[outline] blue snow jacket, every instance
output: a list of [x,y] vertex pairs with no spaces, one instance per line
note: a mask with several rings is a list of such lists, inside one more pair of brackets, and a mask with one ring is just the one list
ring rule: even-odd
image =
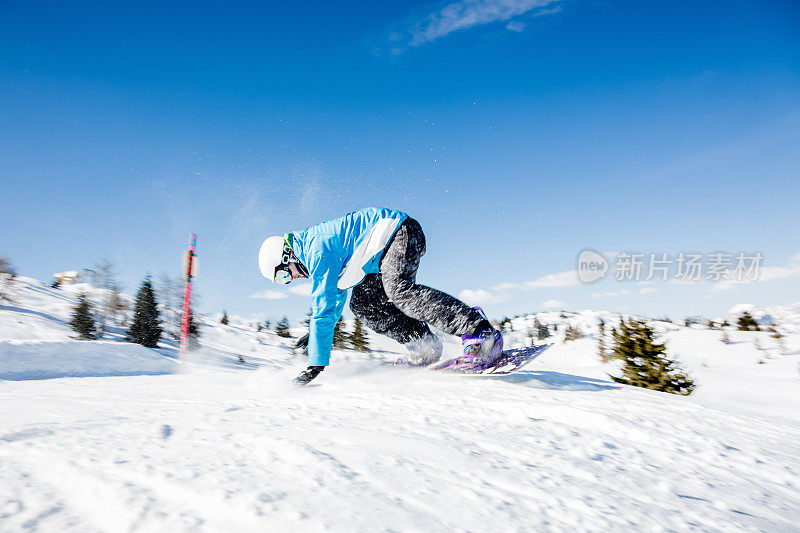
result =
[[389,241],[407,216],[404,212],[384,208],[369,207],[288,235],[287,240],[299,261],[307,268],[312,290],[312,311],[309,329],[309,366],[327,366],[329,363],[335,325],[341,316],[347,297],[347,289],[360,283],[367,274],[379,272],[380,260]]

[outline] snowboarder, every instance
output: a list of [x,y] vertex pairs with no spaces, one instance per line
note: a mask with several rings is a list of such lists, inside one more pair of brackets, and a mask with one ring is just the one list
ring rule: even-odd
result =
[[349,288],[353,288],[349,309],[371,329],[404,344],[409,356],[398,360],[397,365],[422,366],[438,361],[442,353],[442,343],[430,330],[428,323],[447,333],[461,336],[464,354],[491,363],[502,353],[502,336],[490,323],[479,308],[472,308],[450,295],[429,287],[417,284],[415,279],[421,257],[426,251],[425,238],[420,224],[405,213],[391,209],[369,207],[297,232],[267,238],[260,247],[259,265],[262,275],[276,283],[287,284],[297,278],[309,278],[312,286],[312,314],[310,319],[308,348],[309,366],[294,381],[305,385],[312,380],[329,364],[334,328],[342,313]]

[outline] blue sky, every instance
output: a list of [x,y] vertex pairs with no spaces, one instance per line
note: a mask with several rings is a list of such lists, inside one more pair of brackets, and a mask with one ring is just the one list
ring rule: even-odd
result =
[[[796,210],[800,188],[800,8],[795,2],[675,2],[482,0],[469,2],[343,2],[326,4],[109,2],[0,2],[0,254],[9,256],[21,273],[48,280],[58,270],[90,267],[105,256],[116,262],[125,290],[133,293],[145,274],[176,273],[191,232],[198,232],[200,310],[274,319],[286,314],[297,320],[309,305],[301,290],[286,293],[259,276],[255,255],[264,237],[304,227],[371,204],[405,210],[421,222],[429,243],[418,280],[484,304],[491,316],[511,315],[550,306],[568,309],[603,308],[662,316],[715,315],[742,301],[766,305],[794,303],[800,293],[800,247]],[[645,285],[608,280],[587,287],[564,280],[584,247],[607,252],[762,252],[768,274],[762,282],[715,287],[710,283]]]

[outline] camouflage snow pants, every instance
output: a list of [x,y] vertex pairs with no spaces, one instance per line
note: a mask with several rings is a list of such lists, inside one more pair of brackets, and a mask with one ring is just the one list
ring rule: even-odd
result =
[[447,333],[457,335],[472,333],[484,319],[478,312],[457,299],[441,291],[416,283],[415,279],[421,257],[426,251],[425,237],[419,223],[411,218],[406,218],[389,243],[380,264],[380,274],[368,274],[362,283],[353,288],[350,305],[351,311],[375,332],[383,334],[403,344],[407,344],[432,336],[429,324]]

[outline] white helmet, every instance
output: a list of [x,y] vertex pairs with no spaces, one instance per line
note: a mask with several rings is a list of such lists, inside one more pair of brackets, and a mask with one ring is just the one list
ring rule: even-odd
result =
[[292,279],[288,266],[290,260],[294,259],[292,251],[283,236],[273,236],[268,238],[262,243],[259,253],[259,267],[262,275],[276,283],[284,284],[288,284]]

